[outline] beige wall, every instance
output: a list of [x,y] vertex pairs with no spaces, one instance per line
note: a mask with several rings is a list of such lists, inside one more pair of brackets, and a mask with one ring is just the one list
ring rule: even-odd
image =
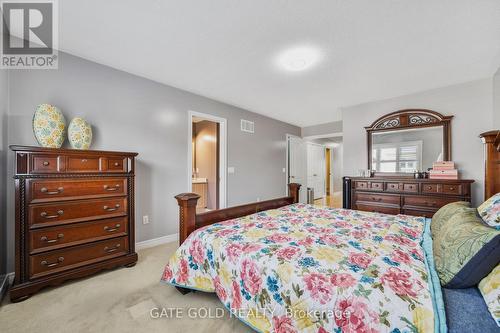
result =
[[202,178],[207,178],[208,184],[207,208],[212,209],[217,209],[217,148],[217,125],[215,122],[207,121],[201,121],[194,124],[194,145],[195,151],[194,156],[195,166],[198,171],[197,177]]

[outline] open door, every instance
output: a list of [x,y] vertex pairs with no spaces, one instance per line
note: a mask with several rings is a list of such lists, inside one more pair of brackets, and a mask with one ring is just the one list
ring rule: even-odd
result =
[[287,175],[288,183],[297,183],[302,185],[300,192],[300,203],[307,203],[307,146],[305,142],[300,138],[292,135],[287,135]]

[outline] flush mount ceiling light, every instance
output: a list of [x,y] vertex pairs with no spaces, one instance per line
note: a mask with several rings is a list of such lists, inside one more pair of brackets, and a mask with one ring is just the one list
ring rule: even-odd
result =
[[307,46],[302,46],[300,47],[296,47],[285,50],[278,55],[276,59],[277,65],[283,69],[290,71],[302,71],[311,68],[319,62],[321,58],[321,53],[318,48]]

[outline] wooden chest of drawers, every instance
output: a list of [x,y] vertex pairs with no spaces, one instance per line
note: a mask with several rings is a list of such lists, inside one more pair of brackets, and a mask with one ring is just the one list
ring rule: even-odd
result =
[[460,201],[471,201],[471,184],[475,181],[462,179],[458,180],[447,180],[425,179],[401,178],[390,177],[384,178],[373,178],[351,177],[350,195],[349,195],[351,206],[346,208],[391,214],[403,214],[417,216],[423,216],[431,218],[438,209],[451,202]]
[[10,146],[15,153],[16,215],[16,256],[15,279],[9,295],[12,301],[22,301],[45,286],[57,285],[67,280],[86,276],[102,270],[120,266],[133,266],[136,262],[134,231],[134,159],[137,153],[93,151],[45,148],[21,146]]

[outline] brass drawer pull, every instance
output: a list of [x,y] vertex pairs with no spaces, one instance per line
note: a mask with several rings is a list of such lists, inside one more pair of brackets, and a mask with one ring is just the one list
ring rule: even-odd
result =
[[43,164],[43,166],[49,166],[50,164],[50,162],[48,161],[44,161]]
[[59,187],[54,191],[49,191],[46,187],[42,187],[40,191],[43,193],[50,195],[54,195],[62,193],[64,189],[63,187]]
[[452,191],[456,189],[454,187],[450,187],[449,190]]
[[103,209],[106,211],[110,212],[118,210],[120,208],[120,204],[116,204],[114,208],[108,207],[107,205],[103,206]]
[[64,261],[64,256],[63,258],[62,256],[57,259],[57,262],[51,263],[45,260],[41,261],[40,265],[48,267],[53,267],[57,266]]
[[432,190],[434,188],[432,186],[428,186],[427,188],[428,190]]
[[110,247],[106,246],[104,249],[105,252],[110,253],[117,251],[120,247],[120,244],[116,244],[116,246],[114,247]]
[[109,191],[116,191],[120,189],[120,185],[118,184],[117,184],[113,186],[105,185],[103,186],[104,190]]
[[104,230],[109,232],[113,232],[119,229],[121,225],[120,224],[116,224],[114,228],[110,228],[109,226],[104,226],[103,230],[104,228]]
[[115,161],[114,166],[118,167],[120,164],[121,163],[116,162]]
[[58,234],[56,239],[49,240],[47,236],[43,236],[39,239],[42,241],[48,243],[53,243],[57,242],[63,238],[64,236],[65,235],[61,233],[59,234]]
[[64,211],[62,210],[58,210],[57,213],[57,215],[48,215],[48,213],[47,212],[43,212],[39,215],[42,217],[46,219],[50,219],[57,218],[63,215]]

